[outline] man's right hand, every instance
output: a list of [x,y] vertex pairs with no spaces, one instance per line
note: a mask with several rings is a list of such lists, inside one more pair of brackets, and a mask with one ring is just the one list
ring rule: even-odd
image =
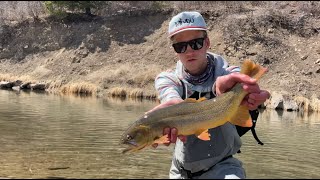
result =
[[[186,140],[186,136],[180,135],[178,135],[178,129],[174,128],[175,127],[171,128],[167,127],[168,128],[164,128],[163,131],[163,135],[169,134],[168,135],[168,137],[170,141],[169,143],[165,143],[164,145],[168,146],[172,143],[176,143],[177,138],[178,138],[183,142],[185,143],[187,139]],[[159,144],[156,143],[152,144],[152,147],[156,148],[158,145]]]

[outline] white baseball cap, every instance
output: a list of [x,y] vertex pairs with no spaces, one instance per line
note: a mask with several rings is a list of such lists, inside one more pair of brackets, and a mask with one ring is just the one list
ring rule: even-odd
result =
[[169,27],[168,31],[169,35],[169,38],[178,33],[188,30],[207,30],[207,27],[204,19],[200,13],[195,11],[184,11],[186,12],[182,12],[173,17],[169,23]]

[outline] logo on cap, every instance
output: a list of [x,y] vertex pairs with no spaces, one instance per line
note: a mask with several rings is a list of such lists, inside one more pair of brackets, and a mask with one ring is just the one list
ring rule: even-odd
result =
[[184,23],[189,23],[187,24],[192,23],[194,23],[194,16],[190,17],[192,18],[186,18],[183,20],[180,18],[178,21],[174,22],[177,28],[180,24],[181,25]]

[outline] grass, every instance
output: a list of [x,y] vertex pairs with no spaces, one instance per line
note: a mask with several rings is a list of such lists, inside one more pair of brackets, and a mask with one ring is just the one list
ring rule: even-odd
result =
[[108,95],[111,95],[113,97],[126,97],[128,93],[126,92],[128,92],[128,88],[119,87],[116,87],[112,88],[109,90]]
[[[47,83],[43,82],[48,85],[46,91],[51,92],[60,92],[63,94],[73,94],[80,95],[78,94],[92,95],[96,95],[100,92],[100,88],[98,85],[88,82],[81,82],[75,83],[63,84],[63,81],[59,80],[55,80]],[[139,98],[155,99],[157,94],[144,93],[144,88],[121,87],[114,87],[107,91],[107,96],[118,97],[127,97],[132,99]],[[0,74],[0,81],[7,81],[11,82],[13,81],[20,80],[24,83],[26,82],[37,83],[37,81],[26,75],[22,76],[14,76],[10,74]],[[138,74],[135,78],[136,83],[143,84],[147,82],[153,82],[153,76],[147,73],[147,75],[142,76],[142,74]],[[116,70],[116,74],[120,75],[124,73],[128,73],[128,67],[124,67]]]
[[[94,95],[98,93],[99,92],[99,88],[97,85],[90,83],[86,82],[74,83],[63,85],[63,82],[60,80],[55,80],[57,81],[48,82],[50,83],[42,82],[43,83],[48,84],[46,91],[53,91],[51,92],[59,91],[65,94],[71,94],[69,93],[76,94],[81,94]],[[25,75],[21,76],[14,76],[10,74],[0,74],[0,81],[7,81],[11,82],[19,80],[23,82],[24,83],[28,82],[35,83],[39,83],[38,81],[33,79],[29,76]]]
[[64,85],[61,86],[60,91],[61,92],[65,94],[81,94],[92,95],[96,95],[99,91],[99,89],[97,85],[91,83],[85,82],[80,82],[78,83],[72,83]]
[[9,74],[0,74],[0,81],[7,81],[11,82],[14,81],[19,80],[23,82],[29,82],[34,83],[35,81],[36,80],[31,80],[33,79],[29,76],[25,75],[21,76],[17,76]]
[[106,95],[108,96],[115,97],[125,98],[134,99],[140,99],[144,98],[149,99],[155,99],[157,98],[157,94],[156,93],[152,93],[144,92],[144,89],[140,88],[122,87],[114,87],[107,91]]

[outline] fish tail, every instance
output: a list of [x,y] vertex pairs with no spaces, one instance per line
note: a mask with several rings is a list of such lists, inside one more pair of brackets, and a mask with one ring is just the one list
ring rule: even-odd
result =
[[[241,106],[237,107],[235,114],[231,117],[230,121],[232,124],[244,127],[251,127],[252,125],[252,121],[251,117],[249,113],[249,109],[245,106],[239,105]],[[253,62],[252,60],[246,59],[246,61],[245,59],[241,68],[241,73],[244,74],[245,74],[257,80],[259,80],[262,76],[264,74],[267,72],[267,68],[265,68]],[[247,93],[248,92],[242,91],[239,96],[240,97],[244,97]]]
[[253,123],[252,125],[252,120],[250,115],[249,112],[248,108],[246,106],[242,106],[241,104],[237,110],[236,114],[231,118],[230,122],[235,125],[237,125],[243,127],[252,127]]
[[241,68],[241,73],[244,74],[245,74],[257,80],[259,80],[262,76],[264,74],[267,72],[267,68],[265,68],[259,65],[260,64],[255,64],[252,60],[246,59],[246,61],[245,59]]

